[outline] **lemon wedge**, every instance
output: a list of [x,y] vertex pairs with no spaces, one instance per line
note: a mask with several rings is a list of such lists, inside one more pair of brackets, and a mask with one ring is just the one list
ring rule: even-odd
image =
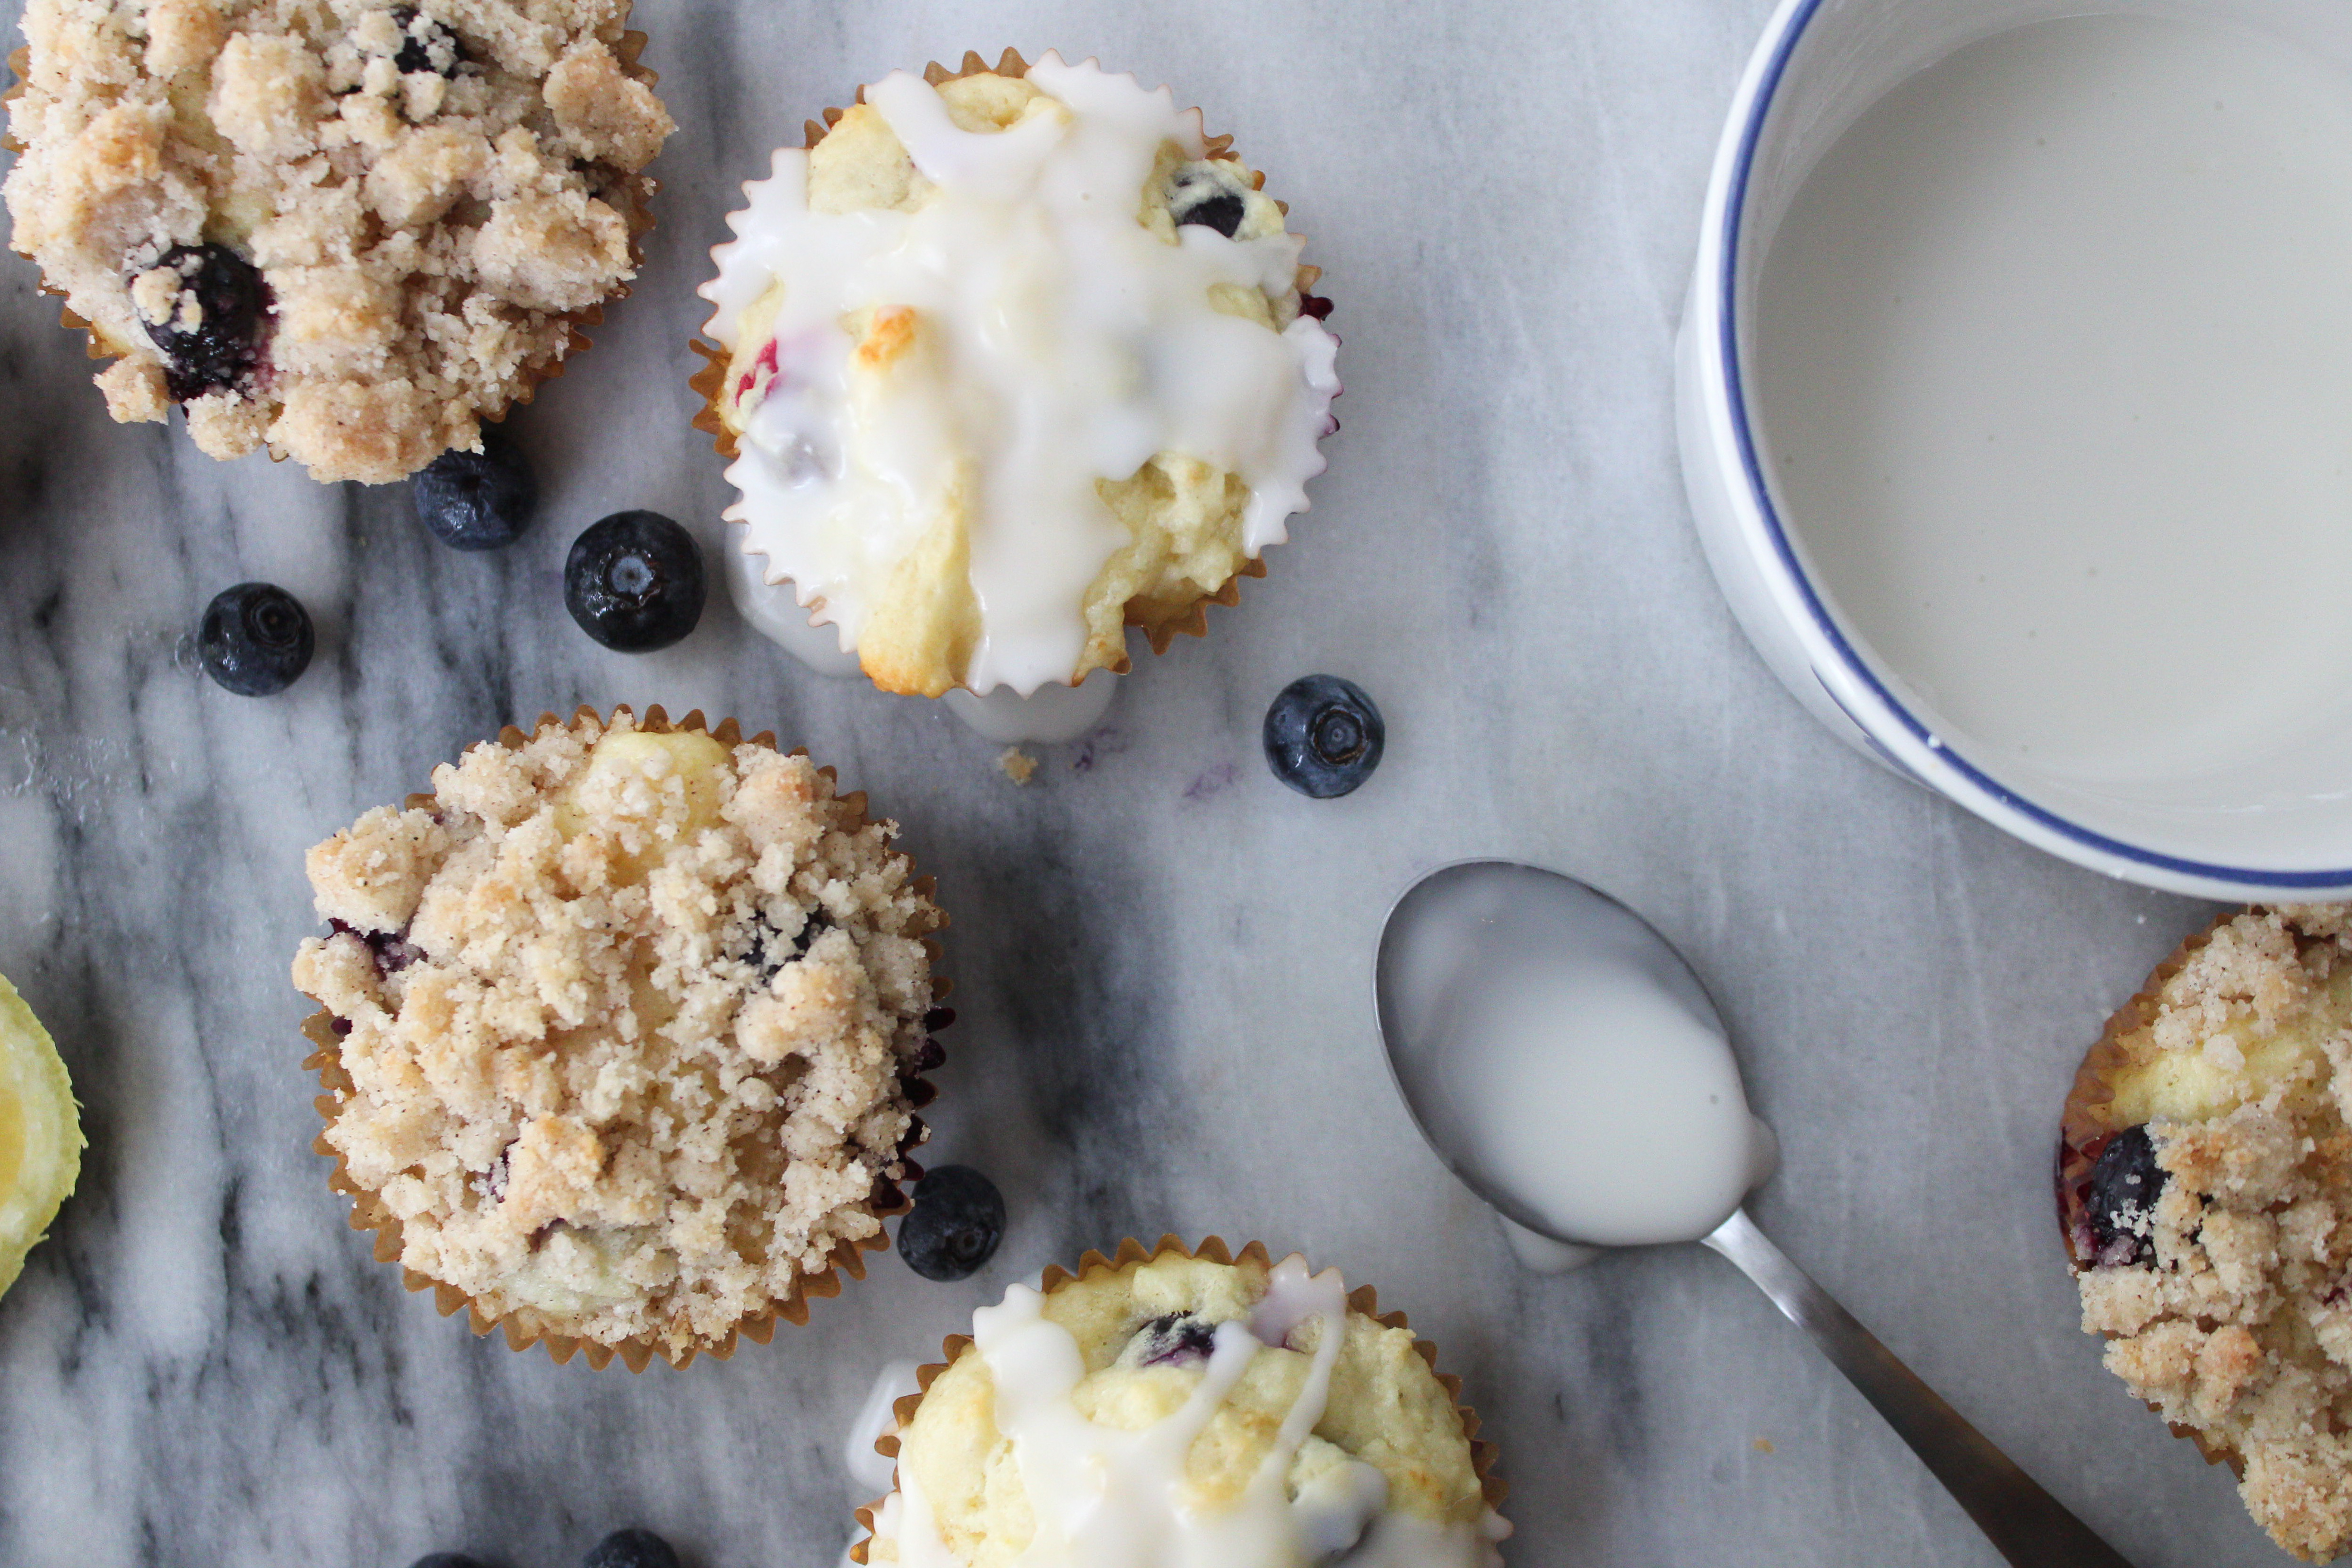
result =
[[0,1293],[14,1284],[31,1248],[39,1242],[77,1182],[84,1141],[67,1069],[51,1038],[11,984],[0,976]]

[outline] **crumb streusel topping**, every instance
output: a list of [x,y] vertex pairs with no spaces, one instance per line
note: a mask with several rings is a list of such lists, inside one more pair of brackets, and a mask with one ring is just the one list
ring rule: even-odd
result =
[[159,421],[180,402],[199,447],[220,458],[267,447],[301,461],[320,479],[396,480],[449,447],[475,448],[480,417],[500,416],[571,348],[575,317],[615,294],[635,273],[632,237],[654,184],[640,174],[675,127],[623,39],[629,0],[29,0],[23,20],[30,58],[25,90],[10,108],[10,135],[25,149],[5,186],[16,249],[33,258],[114,363],[96,377],[117,421]]
[[[2143,1025],[2114,1040],[2121,1062],[2107,1071],[2113,1152],[2104,1155],[2094,1184],[2105,1190],[2073,1225],[2085,1330],[2110,1337],[2105,1363],[2169,1421],[2196,1434],[2210,1451],[2242,1462],[2242,1494],[2252,1516],[2286,1550],[2311,1562],[2331,1561],[2352,1546],[2352,905],[2252,910],[2221,925],[2162,986]],[[2127,1156],[2155,1166],[2138,1178],[2118,1173]]]
[[522,1313],[552,1331],[599,1342],[710,1348],[744,1319],[782,1302],[844,1243],[877,1235],[877,1186],[903,1175],[901,1146],[913,1126],[906,1080],[937,1061],[925,1027],[933,995],[924,936],[942,922],[884,823],[866,823],[807,759],[749,743],[729,749],[701,731],[647,733],[623,714],[547,725],[519,750],[487,742],[436,770],[430,806],[376,809],[310,853],[308,872],[332,934],[303,942],[294,982],[334,1013],[350,1091],[339,1094],[326,1136],[355,1184],[377,1194],[400,1225],[404,1267],[467,1292],[491,1319]]

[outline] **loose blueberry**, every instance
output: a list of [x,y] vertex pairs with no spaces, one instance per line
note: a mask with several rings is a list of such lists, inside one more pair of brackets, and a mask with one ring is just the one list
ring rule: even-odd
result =
[[706,592],[702,558],[693,537],[677,522],[651,511],[635,510],[614,514],[589,527],[572,546],[565,567],[565,599],[574,619],[593,640],[621,652],[648,652],[672,646],[690,634],[701,616]]
[[1153,1319],[1138,1331],[1132,1343],[1137,1365],[1181,1364],[1206,1360],[1213,1351],[1217,1326],[1198,1316],[1186,1313],[1171,1313]]
[[462,551],[484,551],[513,543],[530,523],[537,503],[537,485],[530,468],[509,437],[495,426],[481,429],[482,452],[447,451],[437,458],[412,480],[412,495],[419,519],[444,544]]
[[223,688],[240,696],[263,697],[273,695],[290,686],[306,669],[315,650],[312,622],[301,605],[282,589],[268,584],[249,583],[225,591],[212,601],[201,622],[198,645],[202,667]]
[[446,78],[456,77],[457,65],[467,58],[456,34],[436,20],[421,16],[414,7],[395,6],[392,14],[404,41],[393,60],[400,73],[432,72]]
[[989,1178],[970,1167],[948,1164],[930,1171],[917,1185],[912,1210],[900,1221],[897,1247],[909,1267],[927,1279],[947,1283],[966,1279],[982,1266],[998,1247],[1007,1220],[1002,1194]]
[[163,353],[166,387],[173,398],[183,403],[236,383],[258,363],[264,318],[268,307],[268,289],[261,274],[251,263],[222,245],[177,246],[163,253],[146,271],[167,270],[180,279],[167,315],[158,320],[141,315],[150,337]]
[[2104,1268],[2138,1266],[2153,1259],[2152,1215],[2168,1177],[2158,1163],[2147,1127],[2137,1125],[2112,1136],[2095,1162],[2090,1180],[2088,1218],[2096,1264]]
[[1170,200],[1171,214],[1176,225],[1207,226],[1229,238],[1234,236],[1246,215],[1245,198],[1204,163],[1194,163],[1180,173]]
[[680,1568],[679,1556],[667,1541],[649,1531],[638,1527],[614,1531],[603,1539],[583,1558],[583,1568]]
[[457,1552],[434,1552],[416,1560],[410,1568],[486,1568],[478,1559]]
[[1333,798],[1352,792],[1369,777],[1380,763],[1384,744],[1384,723],[1375,704],[1359,686],[1336,677],[1317,674],[1294,681],[1277,696],[1264,719],[1263,745],[1271,770],[1286,785],[1314,798]]

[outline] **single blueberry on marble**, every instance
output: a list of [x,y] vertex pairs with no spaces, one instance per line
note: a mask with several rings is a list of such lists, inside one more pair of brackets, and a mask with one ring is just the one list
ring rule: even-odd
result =
[[2088,1216],[2095,1261],[2102,1268],[2137,1266],[2151,1261],[2154,1256],[2152,1215],[2168,1177],[2158,1162],[2147,1126],[2135,1126],[2113,1135],[2095,1159],[2090,1179]]
[[950,1282],[966,1279],[984,1264],[999,1247],[1006,1223],[1006,1208],[1000,1192],[988,1177],[969,1166],[946,1165],[929,1172],[917,1185],[912,1210],[901,1220],[896,1245],[901,1256],[917,1273],[935,1281]]
[[583,1568],[680,1568],[680,1560],[675,1549],[661,1537],[647,1530],[633,1527],[615,1531],[604,1537],[583,1558]]
[[632,510],[607,516],[583,532],[572,547],[565,567],[565,601],[574,619],[593,640],[620,652],[649,652],[670,647],[692,633],[700,617],[707,595],[702,556],[692,536],[676,521],[652,511]]
[[1332,798],[1349,794],[1364,783],[1380,763],[1384,744],[1384,723],[1377,707],[1360,687],[1329,675],[1311,675],[1292,682],[1278,695],[1265,716],[1263,746],[1271,770],[1286,785],[1313,798]]
[[179,280],[167,314],[159,320],[141,311],[142,323],[163,356],[166,389],[174,400],[184,403],[238,382],[257,364],[268,290],[261,273],[253,264],[224,245],[172,247],[142,272],[161,270],[175,274]]
[[303,673],[311,660],[316,641],[310,617],[299,602],[283,589],[268,584],[247,583],[225,591],[212,601],[201,622],[197,647],[204,668],[222,688],[241,696],[266,697],[283,691]]
[[412,495],[420,521],[443,543],[461,551],[484,551],[509,545],[525,531],[535,510],[538,496],[536,479],[526,459],[503,430],[492,425],[481,429],[482,451],[449,450],[437,458],[412,479]]
[[1132,1342],[1137,1365],[1182,1364],[1205,1360],[1213,1352],[1217,1325],[1193,1313],[1170,1313],[1151,1320],[1138,1330]]

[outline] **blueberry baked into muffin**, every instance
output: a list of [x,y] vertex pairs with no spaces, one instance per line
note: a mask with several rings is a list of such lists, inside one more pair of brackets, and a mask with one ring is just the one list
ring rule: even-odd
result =
[[1162,89],[1050,55],[1032,68],[1010,50],[993,69],[970,56],[962,72],[893,73],[810,127],[808,150],[781,150],[716,252],[700,426],[715,436],[741,498],[726,513],[769,585],[789,588],[884,689],[922,695],[1076,682],[1096,668],[1126,669],[1126,626],[1144,628],[1156,649],[1204,627],[1207,604],[1231,604],[1306,500],[1338,386],[1314,269],[1257,174]]
[[881,1217],[900,1211],[927,1070],[939,1061],[929,935],[944,921],[885,822],[873,822],[806,759],[689,718],[672,730],[657,710],[516,730],[435,771],[433,795],[369,814],[310,853],[309,875],[331,934],[303,942],[294,982],[327,1009],[313,1025],[328,1125],[320,1142],[385,1258],[442,1290],[443,1310],[470,1302],[478,1331],[502,1321],[517,1348],[544,1336],[561,1358],[584,1344],[593,1363],[726,1352],[738,1331],[764,1340],[777,1317],[803,1321],[806,1296],[833,1294],[835,1268],[861,1272],[860,1251],[883,1247]]
[[2287,1551],[2310,1562],[2329,1562],[2352,1547],[2352,905],[2248,909],[2189,941],[2115,1019],[2084,1064],[2068,1104],[2060,1157],[2061,1203],[2087,1331],[2105,1336],[2107,1367],[2210,1458],[2233,1467],[2252,1516]]
[[893,1494],[860,1516],[872,1532],[852,1553],[861,1562],[910,1568],[1135,1568],[1172,1561],[1242,1568],[1296,1568],[1324,1562],[1488,1568],[1509,1528],[1492,1511],[1502,1492],[1453,1381],[1433,1373],[1432,1353],[1397,1314],[1381,1315],[1370,1290],[1349,1293],[1336,1269],[1315,1275],[1297,1256],[1274,1265],[1256,1243],[1235,1258],[1213,1239],[1193,1253],[1169,1237],[1150,1254],[1131,1241],[1112,1259],[1090,1253],[1074,1277],[1057,1268],[974,1315],[973,1336],[948,1341],[946,1362],[922,1370],[920,1393],[898,1403],[898,1430],[877,1446],[898,1459]]
[[643,39],[624,30],[629,0],[28,0],[8,132],[21,156],[5,185],[16,250],[33,258],[110,365],[96,377],[118,422],[157,421],[177,403],[199,447],[223,459],[267,447],[328,480],[394,481],[449,448],[477,448],[479,419],[499,417],[584,342],[576,330],[634,277],[652,183],[642,173],[674,127],[635,57]]

